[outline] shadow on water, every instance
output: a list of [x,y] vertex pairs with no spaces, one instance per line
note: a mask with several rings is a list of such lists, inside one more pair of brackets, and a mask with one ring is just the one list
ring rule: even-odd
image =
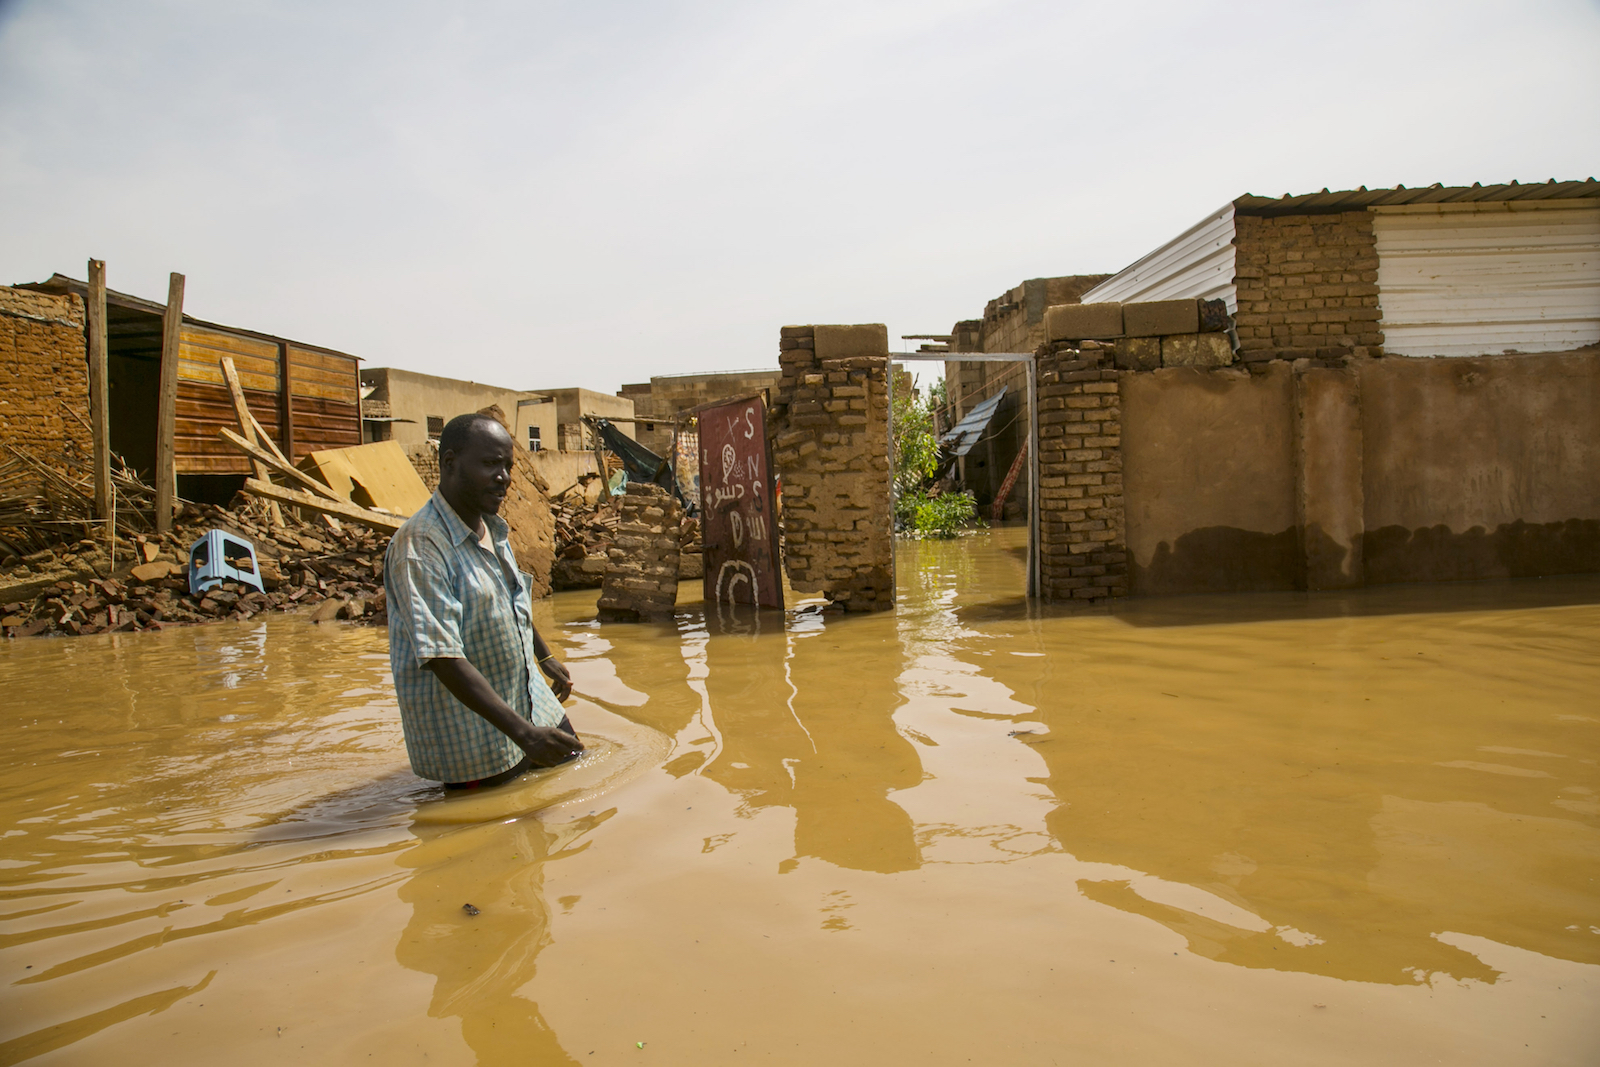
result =
[[1107,603],[1045,603],[1023,596],[997,596],[955,606],[956,619],[967,625],[1105,616],[1132,627],[1151,628],[1438,613],[1472,613],[1600,604],[1600,575],[1569,576],[1380,586],[1344,591],[1298,592],[1288,591],[1129,598]]

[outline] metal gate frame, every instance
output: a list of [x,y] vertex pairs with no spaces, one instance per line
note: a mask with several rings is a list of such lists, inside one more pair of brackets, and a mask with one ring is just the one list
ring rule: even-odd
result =
[[[1039,416],[1037,404],[1037,363],[1033,353],[971,353],[963,352],[929,353],[890,352],[888,356],[891,369],[894,363],[911,361],[932,362],[1018,362],[1026,364],[1026,395],[1029,412],[1029,494],[1028,511],[1029,547],[1027,561],[1026,595],[1038,599],[1041,569],[1039,469]],[[893,456],[893,407],[891,402],[889,418],[890,455]],[[890,373],[891,393],[894,378]]]

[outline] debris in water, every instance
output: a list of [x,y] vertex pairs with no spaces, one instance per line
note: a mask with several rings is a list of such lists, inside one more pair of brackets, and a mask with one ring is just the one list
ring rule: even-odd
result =
[[470,903],[464,903],[461,910],[469,916],[478,916],[480,913],[480,909]]

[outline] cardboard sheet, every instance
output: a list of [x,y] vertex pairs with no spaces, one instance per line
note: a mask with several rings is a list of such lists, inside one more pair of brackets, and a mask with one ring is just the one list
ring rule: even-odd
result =
[[311,473],[318,476],[332,489],[359,505],[409,517],[429,500],[431,494],[397,441],[382,441],[353,447],[312,452],[301,465]]

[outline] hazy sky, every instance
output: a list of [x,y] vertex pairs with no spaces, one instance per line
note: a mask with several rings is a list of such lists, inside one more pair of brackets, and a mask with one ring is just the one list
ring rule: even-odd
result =
[[525,388],[582,385],[607,391],[654,374],[775,366],[778,327],[791,322],[887,322],[891,335],[943,331],[1026,277],[1117,270],[1234,196],[1388,185],[1586,178],[1600,171],[1600,5],[1593,0],[1525,0],[1519,3],[1043,3],[996,0],[488,3],[0,0],[0,283],[83,274],[86,257],[106,258],[110,286],[161,301],[171,269],[186,273],[190,314],[346,350],[369,362]]

